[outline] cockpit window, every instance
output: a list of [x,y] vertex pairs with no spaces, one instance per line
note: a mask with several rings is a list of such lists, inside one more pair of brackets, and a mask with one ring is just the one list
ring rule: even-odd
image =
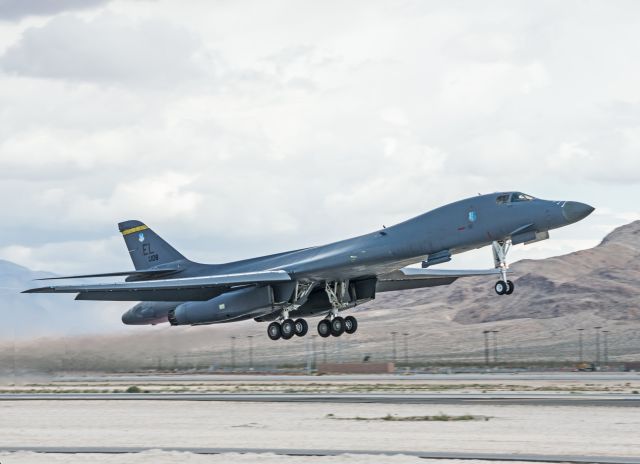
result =
[[496,198],[496,203],[499,204],[504,204],[509,202],[510,195],[506,194],[507,195],[501,195]]
[[520,192],[514,192],[511,196],[511,202],[517,202],[530,201],[534,199],[535,198],[531,196]]
[[502,194],[496,198],[496,204],[503,204],[515,202],[521,202],[534,200],[534,197],[520,192],[516,192],[509,194]]

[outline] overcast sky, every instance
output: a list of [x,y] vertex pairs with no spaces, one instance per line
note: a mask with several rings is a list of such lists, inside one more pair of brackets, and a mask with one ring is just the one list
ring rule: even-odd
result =
[[[0,0],[0,257],[34,268],[64,273],[131,269],[131,263],[115,224],[126,219],[141,219],[193,260],[219,262],[324,243],[377,229],[467,196],[514,188],[546,199],[587,201],[598,210],[583,223],[552,233],[552,240],[514,250],[513,258],[550,256],[596,245],[609,229],[640,217],[640,1],[398,1],[394,2],[352,1],[90,1]],[[493,265],[489,249],[454,259],[453,266],[487,267]]]

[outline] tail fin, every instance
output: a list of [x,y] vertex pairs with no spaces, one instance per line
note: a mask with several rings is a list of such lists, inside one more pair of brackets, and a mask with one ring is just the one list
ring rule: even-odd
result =
[[186,258],[165,241],[152,230],[142,222],[134,220],[118,223],[119,229],[122,234],[136,270],[143,270],[180,260],[186,260]]

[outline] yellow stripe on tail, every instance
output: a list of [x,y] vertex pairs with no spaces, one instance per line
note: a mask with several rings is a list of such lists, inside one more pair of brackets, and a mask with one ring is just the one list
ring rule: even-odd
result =
[[123,236],[149,229],[148,228],[148,226],[144,225],[140,225],[142,226],[139,226],[131,228],[124,230],[121,232]]

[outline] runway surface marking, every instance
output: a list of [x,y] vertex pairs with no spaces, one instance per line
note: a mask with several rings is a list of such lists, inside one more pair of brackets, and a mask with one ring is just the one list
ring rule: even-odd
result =
[[173,447],[169,448],[139,447],[37,447],[28,446],[24,447],[0,447],[0,452],[28,452],[58,454],[119,454],[138,453],[151,450],[157,450],[169,452],[187,452],[195,454],[225,454],[229,453],[250,454],[270,454],[294,456],[334,456],[347,454],[360,455],[376,455],[381,456],[404,455],[427,459],[450,459],[496,461],[517,461],[551,463],[567,463],[584,464],[588,463],[601,464],[640,464],[640,457],[620,456],[596,456],[562,455],[518,454],[482,453],[435,452],[423,451],[390,451],[368,450],[316,449],[249,448],[209,448]]
[[231,402],[281,402],[330,403],[368,403],[391,404],[489,404],[545,406],[571,406],[640,407],[640,395],[608,394],[440,394],[272,394],[268,393],[256,394],[214,393],[14,393],[0,394],[0,401],[99,401],[106,400],[129,401],[208,401]]

